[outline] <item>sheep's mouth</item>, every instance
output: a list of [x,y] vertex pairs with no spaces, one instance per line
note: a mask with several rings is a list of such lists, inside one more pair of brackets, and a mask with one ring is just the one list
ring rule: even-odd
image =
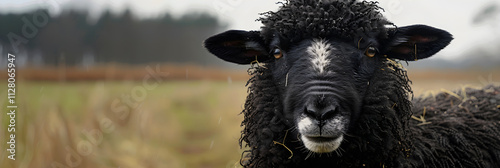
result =
[[327,153],[332,152],[339,148],[341,143],[343,139],[342,135],[336,138],[330,137],[316,137],[306,136],[302,135],[301,139],[307,149],[313,152],[318,153]]
[[321,143],[333,141],[337,138],[331,137],[324,137],[320,136],[316,137],[312,136],[306,136],[304,137],[311,141],[315,143]]

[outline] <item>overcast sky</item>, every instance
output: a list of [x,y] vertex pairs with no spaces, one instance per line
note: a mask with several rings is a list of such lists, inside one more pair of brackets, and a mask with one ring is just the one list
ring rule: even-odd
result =
[[[264,12],[277,9],[279,5],[275,4],[276,0],[173,0],[0,0],[0,11],[5,12],[21,12],[27,10],[44,6],[50,9],[52,13],[57,14],[63,8],[71,7],[76,8],[85,8],[89,9],[93,17],[97,17],[103,11],[108,8],[117,13],[129,8],[141,18],[147,18],[160,16],[167,12],[171,13],[178,17],[188,12],[207,12],[218,17],[229,25],[229,29],[258,30],[261,23],[254,21],[259,17],[258,13]],[[486,46],[494,40],[500,38],[500,33],[493,29],[500,29],[500,17],[497,12],[496,21],[492,21],[478,25],[472,25],[473,17],[488,5],[495,4],[500,4],[500,0],[477,0],[473,1],[469,0],[380,0],[380,6],[385,9],[384,15],[390,20],[398,26],[402,26],[414,24],[424,24],[447,30],[453,34],[455,38],[451,45],[437,55],[441,58],[452,60],[472,47],[472,44],[483,44]]]

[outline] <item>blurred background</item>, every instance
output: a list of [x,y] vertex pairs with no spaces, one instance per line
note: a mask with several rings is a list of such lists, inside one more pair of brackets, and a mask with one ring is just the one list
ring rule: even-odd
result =
[[[0,101],[3,111],[7,111],[7,53],[16,55],[16,102],[18,106],[16,118],[16,161],[7,159],[6,143],[10,134],[6,129],[9,122],[8,115],[0,114],[0,167],[6,168],[45,167],[55,168],[78,167],[132,167],[205,168],[238,167],[241,153],[244,149],[239,148],[241,113],[246,94],[247,66],[234,65],[218,60],[203,49],[202,41],[212,35],[230,29],[259,30],[260,24],[256,20],[262,12],[278,9],[277,0],[187,0],[179,1],[141,0],[0,0],[0,72]],[[425,24],[447,30],[456,38],[448,47],[431,58],[415,62],[403,63],[409,71],[415,96],[430,96],[442,90],[456,90],[465,87],[480,87],[492,84],[500,84],[500,0],[443,0],[439,1],[423,0],[380,0],[380,6],[384,8],[384,15],[398,26]]]

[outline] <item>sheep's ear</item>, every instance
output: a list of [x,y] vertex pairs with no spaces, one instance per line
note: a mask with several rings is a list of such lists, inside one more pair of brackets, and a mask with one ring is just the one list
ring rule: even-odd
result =
[[453,38],[451,34],[446,31],[428,26],[424,25],[411,25],[413,26],[402,27],[395,29],[389,30],[389,39],[385,43],[384,47],[383,54],[390,58],[394,58],[402,60],[411,61],[415,61],[421,59],[427,58],[433,55],[445,47],[450,43]]
[[269,59],[269,55],[266,48],[262,38],[260,36],[260,32],[256,31],[231,30],[218,34],[207,39],[204,43],[205,48],[207,48],[209,52],[226,61],[239,64],[249,64],[255,60],[260,61],[265,61]]

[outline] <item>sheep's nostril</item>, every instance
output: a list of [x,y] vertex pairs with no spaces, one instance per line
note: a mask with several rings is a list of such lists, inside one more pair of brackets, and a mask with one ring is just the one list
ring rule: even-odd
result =
[[325,112],[321,114],[320,120],[322,120],[322,121],[330,119],[334,117],[334,116],[337,112],[338,111],[336,107],[332,106],[330,106],[323,110]]
[[304,112],[305,115],[311,118],[317,119],[317,114],[315,110],[311,108],[305,107]]

